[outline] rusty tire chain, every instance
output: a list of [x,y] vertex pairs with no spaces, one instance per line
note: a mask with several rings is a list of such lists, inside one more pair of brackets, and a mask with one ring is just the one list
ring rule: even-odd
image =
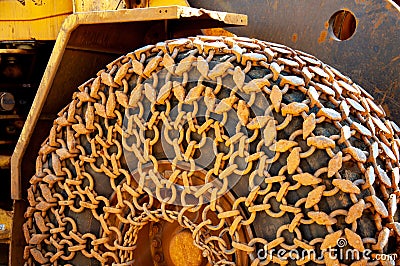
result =
[[[400,226],[398,222],[399,174],[399,127],[387,119],[382,109],[365,90],[337,71],[310,55],[280,45],[252,39],[233,37],[199,37],[174,40],[144,47],[112,62],[93,79],[80,86],[69,105],[61,111],[39,153],[35,175],[31,178],[28,193],[29,206],[25,214],[26,222],[23,228],[27,244],[24,255],[28,265],[72,264],[74,257],[83,256],[106,265],[128,265],[133,258],[138,231],[147,223],[161,220],[175,221],[192,232],[195,243],[203,252],[211,264],[236,264],[228,261],[232,255],[241,252],[247,253],[253,265],[274,263],[287,264],[287,260],[274,256],[262,262],[256,255],[257,247],[316,250],[335,246],[338,239],[345,236],[350,246],[360,251],[369,248],[375,254],[387,251],[389,239],[393,239],[398,246]],[[208,111],[222,113],[234,108],[240,118],[241,127],[246,127],[254,135],[226,137],[221,122],[210,117],[200,125],[190,113],[182,112],[191,131],[199,133],[213,131],[216,143],[235,148],[233,152],[258,166],[247,169],[248,189],[242,197],[237,197],[229,209],[221,208],[217,194],[224,191],[207,187],[214,199],[203,210],[201,222],[191,221],[186,213],[197,211],[202,207],[190,205],[177,207],[167,202],[157,203],[152,193],[143,185],[146,178],[159,182],[146,172],[138,183],[126,168],[123,149],[131,150],[141,163],[154,161],[153,175],[157,168],[156,157],[151,153],[158,132],[149,137],[145,131],[157,131],[157,125],[162,124],[184,131],[180,122],[168,121],[168,109],[172,103],[186,104],[201,96],[205,97]],[[251,227],[257,217],[262,214],[275,218],[290,215],[290,222],[280,227],[270,239],[256,236],[248,241],[238,235],[240,228]],[[222,154],[217,149],[214,167],[207,170],[224,181],[235,171],[243,173],[230,159],[232,153]],[[188,70],[194,68],[200,72],[203,80],[213,80],[218,85],[213,87],[199,86],[190,91],[185,87]],[[270,105],[263,115],[256,116],[248,111],[259,93],[269,99]],[[176,155],[189,161],[198,143],[188,143],[185,147],[181,141],[175,149]],[[228,78],[234,82],[234,90],[216,105],[213,99],[219,98],[220,83]],[[101,231],[79,229],[86,222],[74,219],[80,213],[89,213],[90,220],[97,221]],[[320,264],[340,265],[328,256],[322,259],[314,257],[298,257],[297,264],[303,264],[310,260]],[[97,182],[111,187],[115,195],[114,201],[102,195]],[[169,73],[162,87],[158,86],[156,73],[162,68],[167,68]],[[145,100],[153,104],[150,118],[139,117]],[[133,134],[146,147],[142,154],[135,144],[126,142]],[[261,70],[261,77],[246,80],[245,76],[253,69]],[[186,184],[190,183],[190,175],[178,175],[174,178]],[[210,212],[216,213],[220,222],[214,225],[207,217]],[[315,237],[307,237],[306,229],[319,228]],[[211,68],[208,63],[219,55],[218,64]],[[250,96],[247,101],[240,100],[239,92]],[[127,228],[124,233],[114,224],[124,224]],[[153,84],[142,84],[148,78],[153,79]],[[248,148],[252,141],[258,141],[252,150]],[[129,109],[138,109],[137,113],[124,112]],[[295,198],[288,196],[302,190]],[[239,208],[245,209],[248,215],[239,212]],[[261,185],[253,181],[262,177]],[[206,191],[197,191],[198,198]],[[130,123],[123,124],[124,115]],[[360,228],[365,222],[370,228]],[[97,174],[103,178],[93,178]]]

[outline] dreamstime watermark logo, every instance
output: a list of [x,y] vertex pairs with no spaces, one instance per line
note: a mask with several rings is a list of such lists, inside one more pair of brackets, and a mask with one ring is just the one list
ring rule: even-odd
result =
[[396,261],[398,257],[397,253],[389,254],[378,254],[369,249],[365,249],[362,251],[352,248],[348,245],[348,241],[344,238],[339,238],[335,247],[331,247],[327,249],[322,250],[318,255],[316,249],[309,250],[303,249],[300,251],[296,249],[293,249],[289,251],[283,248],[279,249],[275,249],[273,248],[268,250],[266,246],[263,248],[257,250],[257,258],[263,261],[272,261],[274,258],[274,256],[281,260],[297,260],[302,258],[306,258],[310,260],[314,259],[319,260],[323,260],[327,256],[333,260],[338,260],[342,261],[349,260],[351,261],[366,260]]
[[[246,123],[250,123],[251,117],[266,117],[272,115],[269,108],[269,102],[263,93],[246,93],[238,87],[232,76],[221,78],[213,78],[205,77],[194,67],[183,76],[175,76],[171,70],[179,66],[173,66],[168,69],[164,69],[137,84],[132,95],[137,91],[137,104],[125,110],[123,121],[124,136],[123,143],[123,151],[129,170],[139,186],[146,189],[145,192],[165,203],[182,206],[204,204],[222,196],[238,183],[245,173],[250,175],[261,163],[257,160],[247,160],[255,152],[256,144],[254,139],[266,139],[263,135],[275,129],[275,123],[266,123],[257,120],[270,130],[256,130],[247,128],[242,121],[248,116]],[[253,185],[260,185],[264,178],[260,170],[256,177],[252,179]],[[219,66],[221,62],[209,61],[211,71],[214,66]],[[273,157],[274,152],[268,150],[264,152],[269,158]],[[252,81],[250,77],[244,74],[244,82]],[[263,171],[268,170],[269,164],[264,164]]]

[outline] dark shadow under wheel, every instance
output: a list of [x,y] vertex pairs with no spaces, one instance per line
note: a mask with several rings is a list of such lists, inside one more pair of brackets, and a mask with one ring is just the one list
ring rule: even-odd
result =
[[[28,192],[29,207],[25,215],[24,233],[27,243],[24,254],[28,265],[253,265],[306,263],[333,265],[372,262],[375,255],[380,253],[399,255],[399,214],[397,210],[399,193],[399,127],[386,118],[383,110],[366,91],[336,70],[312,56],[281,45],[246,38],[200,37],[173,40],[140,49],[119,58],[74,93],[72,101],[56,120],[37,158],[37,171],[31,180]],[[367,256],[361,257],[366,249],[371,251]],[[327,253],[333,247],[337,253]],[[395,262],[388,259],[381,264]]]

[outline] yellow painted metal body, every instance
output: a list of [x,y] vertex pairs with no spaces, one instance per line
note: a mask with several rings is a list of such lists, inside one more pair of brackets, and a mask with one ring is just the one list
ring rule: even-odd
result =
[[81,12],[97,11],[114,10],[124,9],[125,7],[124,1],[116,0],[73,0],[73,3],[74,13]]
[[10,241],[12,224],[12,212],[10,211],[6,211],[2,209],[0,209],[0,243],[6,243]]
[[37,1],[31,0],[26,0],[24,4],[16,0],[2,0],[0,3],[0,40],[55,40],[65,18],[69,15],[73,13],[73,5],[72,1],[66,1],[44,0]]
[[148,7],[165,6],[173,5],[184,6],[189,6],[189,4],[184,0],[149,0],[148,5],[150,6]]
[[[63,22],[67,16],[73,13],[93,11],[115,10],[126,8],[124,1],[116,0],[65,0],[61,1],[53,0],[26,0],[22,3],[16,0],[0,0],[0,41],[29,40],[55,40],[61,28]],[[144,2],[143,7],[170,6],[175,5],[188,6],[186,0],[148,0]]]

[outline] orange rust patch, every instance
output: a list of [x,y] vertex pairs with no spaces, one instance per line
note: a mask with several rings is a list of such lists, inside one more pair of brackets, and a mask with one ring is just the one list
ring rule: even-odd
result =
[[177,266],[187,266],[191,265],[194,266],[198,265],[198,266],[202,265],[202,261],[203,259],[201,250],[196,247],[193,243],[192,234],[187,231],[182,231],[173,237],[169,247],[169,251],[173,264]]
[[395,7],[394,6],[394,5],[389,2],[387,2],[385,6],[386,8],[386,9],[390,10]]
[[381,103],[382,106],[384,110],[385,111],[387,116],[390,116],[391,114],[390,109],[392,108],[389,108],[387,104],[383,103]]
[[391,63],[392,63],[400,59],[400,56],[396,56],[398,57],[394,57],[391,61]]
[[205,35],[214,36],[223,36],[232,37],[236,36],[232,33],[222,28],[214,28],[210,29],[204,29],[202,30]]
[[325,30],[323,31],[322,31],[318,39],[318,43],[320,43],[324,42],[328,34],[329,33]]
[[292,40],[295,44],[297,42],[298,36],[295,32],[292,36]]
[[273,9],[276,10],[278,10],[278,1],[275,1],[273,5]]
[[378,27],[383,23],[385,18],[384,16],[380,16],[376,22],[375,21],[373,28],[374,26],[374,29],[380,28]]

